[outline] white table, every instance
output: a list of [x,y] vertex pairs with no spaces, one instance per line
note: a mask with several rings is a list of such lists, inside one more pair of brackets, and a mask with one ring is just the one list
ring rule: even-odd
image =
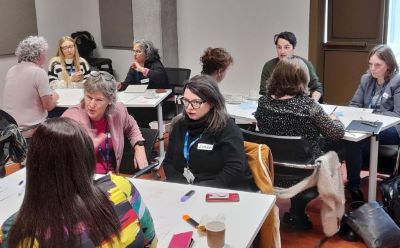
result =
[[[157,116],[159,133],[160,149],[160,154],[161,160],[164,156],[164,148],[163,135],[164,131],[162,110],[162,106],[161,102],[171,94],[172,90],[167,88],[164,93],[157,93],[158,97],[150,99],[144,97],[144,93],[133,93],[117,92],[117,100],[125,104],[127,108],[132,107],[132,108],[143,107],[152,108],[157,107]],[[60,97],[57,104],[58,107],[70,107],[80,103],[80,102],[83,97],[83,89],[57,89],[56,91]]]
[[[400,118],[375,114],[372,113],[372,109],[354,108],[356,107],[330,105],[322,104],[321,105],[328,114],[331,114],[334,109],[335,113],[346,127],[352,120],[358,120],[362,119],[364,120],[375,121],[377,120],[383,123],[381,131],[394,126],[400,123]],[[346,132],[343,138],[345,140],[357,142],[370,137],[371,140],[370,145],[370,155],[369,176],[369,180],[368,201],[375,201],[376,199],[377,166],[378,158],[379,141],[377,135],[350,132]],[[257,108],[257,102],[253,101],[246,101],[241,104],[226,104],[227,112],[233,117],[241,121],[246,121],[251,123],[256,122],[254,115]]]
[[[205,216],[215,217],[219,214],[225,215],[226,233],[226,247],[244,248],[250,246],[276,200],[275,196],[258,193],[252,193],[197,186],[138,179],[130,179],[138,189],[141,194],[144,201],[148,207],[153,218],[156,232],[159,242],[158,247],[168,247],[169,242],[173,234],[188,231],[194,231],[195,244],[192,248],[206,247],[206,236],[199,236],[196,230],[182,219],[183,214],[187,214],[199,222]],[[20,182],[25,180],[25,168],[0,180],[0,190],[7,190],[0,193],[0,197],[6,198],[0,201],[0,224],[2,224],[9,216],[18,211],[23,199],[25,184]],[[240,198],[240,202],[220,203],[209,203],[205,202],[205,193],[215,193],[216,192],[239,192]],[[180,198],[191,189],[195,190],[195,194],[185,202],[180,202]]]

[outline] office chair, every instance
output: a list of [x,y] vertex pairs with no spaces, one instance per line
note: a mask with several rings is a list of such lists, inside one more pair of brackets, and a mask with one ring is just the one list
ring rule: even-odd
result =
[[[172,89],[173,100],[174,104],[174,111],[169,111],[165,114],[166,120],[171,119],[175,116],[182,112],[182,105],[177,101],[178,97],[182,95],[183,94],[183,90],[185,83],[190,77],[191,71],[190,69],[182,68],[169,68],[167,67],[165,68],[170,85]],[[164,105],[168,105],[171,101],[167,101]],[[165,107],[168,109],[169,105]]]
[[[139,171],[135,169],[133,164],[134,158],[134,153],[132,145],[127,137],[124,138],[124,149],[119,172],[123,174],[133,175],[135,177],[142,175],[153,169],[159,165],[159,161],[153,157],[153,148],[158,136],[158,130],[156,129],[144,128],[140,128],[142,135],[146,141],[144,146],[146,152],[146,156],[149,162],[149,166]],[[158,176],[160,175],[155,175]]]
[[14,118],[3,110],[0,110],[0,178],[4,177],[7,171],[6,166],[7,162],[11,159],[12,161],[17,163],[21,162],[25,159],[27,151],[27,144],[25,139],[22,135],[19,130],[16,122]]
[[93,54],[94,48],[95,50],[97,46],[93,37],[90,32],[86,31],[78,31],[71,34],[71,37],[74,39],[78,49],[80,56],[86,59],[89,64],[92,68],[91,69],[106,71],[113,75],[112,60],[108,58],[99,58],[93,57]]
[[[269,135],[242,129],[241,130],[245,141],[261,144],[265,144],[271,149],[273,158],[274,168],[274,187],[287,188],[293,186],[312,174],[313,172],[319,165],[314,163],[312,156],[311,147],[308,141],[299,136],[281,136]],[[291,198],[291,206],[289,212],[284,213],[283,224],[293,229],[302,230],[310,229],[313,226],[305,212],[305,208],[310,201],[318,196],[318,193],[315,186],[302,192]]]

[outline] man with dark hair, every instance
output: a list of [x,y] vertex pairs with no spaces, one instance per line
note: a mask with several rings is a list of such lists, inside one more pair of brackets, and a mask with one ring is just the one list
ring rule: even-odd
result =
[[294,51],[297,43],[296,36],[292,32],[284,31],[274,36],[274,43],[276,47],[277,57],[265,63],[262,71],[260,85],[260,90],[259,92],[262,96],[267,94],[266,88],[267,81],[270,77],[278,62],[282,59],[286,57],[291,57],[293,56],[299,58],[304,61],[308,68],[309,74],[309,81],[308,85],[310,96],[316,101],[320,101],[323,92],[323,88],[321,83],[318,77],[312,64],[307,60],[299,56],[294,55]]

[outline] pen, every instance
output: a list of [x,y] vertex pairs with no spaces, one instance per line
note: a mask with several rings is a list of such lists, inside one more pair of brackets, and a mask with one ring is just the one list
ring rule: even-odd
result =
[[377,124],[376,123],[372,123],[367,121],[361,121],[359,122],[365,125],[367,125],[373,127],[377,127]]
[[184,202],[190,198],[195,192],[194,190],[192,190],[188,191],[185,195],[183,195],[180,200],[182,202]]
[[200,225],[198,222],[193,219],[188,215],[183,215],[183,220],[184,220],[195,228],[199,230],[200,231],[205,231],[205,227],[204,225]]
[[331,113],[331,115],[334,114],[335,110],[336,112],[337,106],[335,106],[335,107]]

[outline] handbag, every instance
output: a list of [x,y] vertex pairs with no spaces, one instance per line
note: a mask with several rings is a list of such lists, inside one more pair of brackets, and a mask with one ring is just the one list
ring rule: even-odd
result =
[[392,219],[376,201],[366,203],[358,208],[345,214],[345,221],[350,227],[353,230],[361,237],[366,245],[370,248],[391,248],[400,247],[400,229]]
[[380,189],[382,194],[383,204],[383,205],[388,213],[399,226],[400,224],[400,197],[399,192],[400,180],[400,176],[397,176],[386,179],[381,182]]

